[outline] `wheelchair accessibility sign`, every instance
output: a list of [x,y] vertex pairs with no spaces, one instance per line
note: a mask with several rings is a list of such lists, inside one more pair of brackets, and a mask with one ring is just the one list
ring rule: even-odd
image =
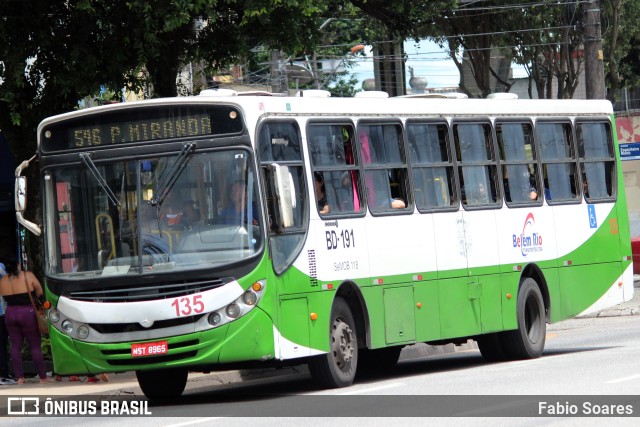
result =
[[588,211],[588,216],[590,228],[596,228],[598,227],[595,209],[596,208],[592,205],[587,205]]

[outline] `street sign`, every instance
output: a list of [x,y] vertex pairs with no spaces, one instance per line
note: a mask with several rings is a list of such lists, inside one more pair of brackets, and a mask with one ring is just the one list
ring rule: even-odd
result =
[[640,142],[634,142],[632,143],[619,144],[621,160],[625,161],[626,160],[640,160]]

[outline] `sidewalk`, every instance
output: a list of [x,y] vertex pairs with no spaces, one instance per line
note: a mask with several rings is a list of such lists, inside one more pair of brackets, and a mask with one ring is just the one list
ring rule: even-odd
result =
[[634,275],[634,297],[629,301],[591,315],[586,317],[610,317],[634,315],[640,315],[640,275]]
[[[30,378],[25,385],[0,386],[0,395],[40,396],[57,395],[66,395],[143,396],[142,392],[138,385],[134,372],[109,373],[109,382],[88,383],[85,376],[79,377],[84,381],[78,382],[70,382],[64,377],[62,381],[48,384],[40,384],[37,378]],[[185,391],[242,381],[246,379],[259,379],[271,376],[298,375],[306,371],[306,366],[274,369],[253,372],[249,374],[239,371],[223,371],[206,374],[200,373],[190,373]],[[461,345],[448,344],[443,346],[433,346],[422,343],[404,347],[399,360],[465,351],[478,348],[475,341],[470,340],[466,343]],[[592,315],[589,317],[608,317],[617,316],[640,315],[640,276],[634,276],[634,296],[632,300]]]

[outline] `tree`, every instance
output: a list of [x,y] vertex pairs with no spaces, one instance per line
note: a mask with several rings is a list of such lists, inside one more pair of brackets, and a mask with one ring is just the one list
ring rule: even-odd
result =
[[640,82],[640,63],[639,59],[640,50],[637,46],[640,39],[640,29],[636,24],[640,16],[640,0],[609,0],[611,1],[600,1],[603,32],[605,60],[605,78],[608,90],[606,98],[615,103],[620,87],[627,86],[636,87]]
[[404,60],[403,41],[408,38],[419,39],[426,34],[431,35],[435,32],[435,22],[444,10],[452,9],[456,4],[456,0],[423,0],[419,1],[405,0],[390,2],[383,0],[354,0],[350,2],[372,20],[368,25],[367,33],[369,40],[374,47],[375,61],[377,72],[376,80],[380,83],[379,89],[387,92],[392,96],[405,94],[406,82],[404,67]]
[[[2,60],[0,70],[0,126],[7,139],[18,162],[31,157],[36,149],[36,129],[39,122],[47,116],[71,110],[77,106],[78,100],[87,94],[96,92],[101,83],[121,87],[135,82],[137,60],[135,53],[121,48],[122,34],[114,23],[126,20],[125,10],[107,2],[94,5],[89,1],[45,0],[15,1],[0,2],[0,56]],[[30,180],[30,199],[28,217],[39,218],[39,172],[35,166],[26,170]],[[34,239],[34,256],[41,253],[39,249],[39,239]]]
[[[504,30],[505,18],[508,23],[510,14],[497,7],[507,5],[511,2],[493,1],[491,6],[472,7],[472,6],[449,10],[437,21],[440,31],[435,39],[443,47],[447,48],[450,56],[459,71],[461,77],[460,84],[460,89],[469,96],[476,96],[485,97],[494,91],[492,81],[497,80],[498,84],[502,86],[504,91],[508,91],[512,85],[506,79],[497,72],[498,63],[493,59],[496,53],[506,57],[509,62],[513,54],[510,49],[495,49],[496,46],[501,46],[506,38],[500,34]],[[475,84],[481,93],[477,94],[470,83],[466,81],[465,67],[467,63]],[[462,49],[464,54],[464,62],[459,60],[458,55]],[[489,9],[496,6],[496,10]]]
[[[533,4],[529,2],[515,3],[510,0],[492,0],[480,2],[465,2],[459,8],[448,11],[438,22],[440,31],[435,38],[442,46],[447,48],[461,75],[460,88],[471,97],[477,95],[472,89],[474,83],[478,88],[480,97],[484,97],[496,89],[508,91],[512,85],[501,70],[508,66],[512,60],[524,65],[528,70],[540,98],[552,97],[552,79],[556,78],[557,88],[556,96],[560,98],[571,97],[577,86],[578,78],[583,68],[581,56],[576,54],[582,41],[582,33],[578,25],[577,10],[570,9],[573,2],[566,3],[554,2]],[[474,80],[472,84],[466,81],[465,62]],[[465,54],[464,62],[457,59],[461,50]]]

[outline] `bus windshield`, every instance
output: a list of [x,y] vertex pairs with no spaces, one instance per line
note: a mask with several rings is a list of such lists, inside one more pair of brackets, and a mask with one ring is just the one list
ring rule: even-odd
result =
[[81,279],[90,276],[108,276],[129,274],[144,274],[215,267],[242,260],[259,252],[264,238],[255,172],[251,166],[251,153],[245,149],[234,148],[207,152],[191,152],[179,171],[174,170],[176,162],[186,157],[184,150],[161,157],[106,162],[92,161],[69,167],[49,169],[44,177],[50,213],[47,224],[48,253],[47,258],[47,274],[63,279]]

